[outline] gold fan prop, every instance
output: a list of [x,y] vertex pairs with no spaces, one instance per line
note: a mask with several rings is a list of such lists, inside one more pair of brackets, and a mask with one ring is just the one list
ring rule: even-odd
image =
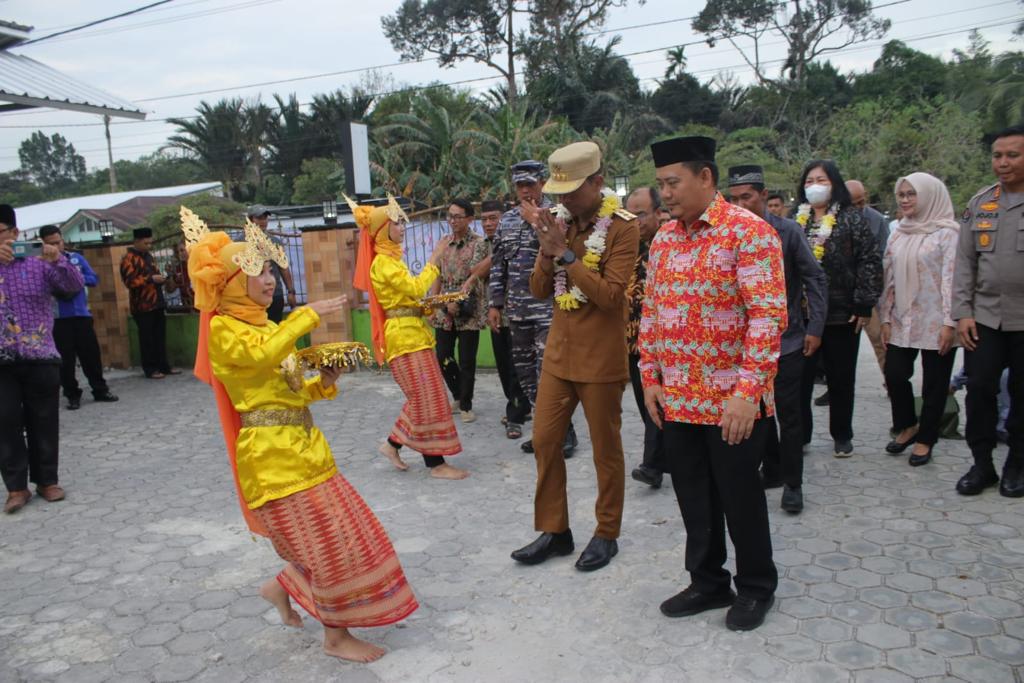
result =
[[317,369],[335,367],[355,368],[360,362],[364,365],[370,366],[371,358],[369,350],[365,345],[359,342],[331,342],[316,345],[296,352],[295,357],[299,364],[307,369]]
[[433,313],[434,309],[441,308],[451,303],[457,303],[466,300],[467,296],[464,292],[458,291],[430,296],[428,296],[422,299],[420,303],[423,309],[424,316],[429,316]]

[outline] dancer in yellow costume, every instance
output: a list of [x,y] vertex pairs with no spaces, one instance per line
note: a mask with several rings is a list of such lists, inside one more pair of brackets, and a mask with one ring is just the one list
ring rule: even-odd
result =
[[470,473],[446,463],[445,458],[462,451],[447,397],[447,390],[433,349],[435,342],[432,331],[423,318],[421,301],[440,273],[437,264],[451,237],[441,238],[420,274],[412,276],[402,259],[402,243],[408,217],[392,196],[386,206],[359,206],[346,197],[361,232],[354,285],[368,292],[374,353],[379,362],[387,361],[394,377],[407,399],[385,443],[379,449],[400,471],[409,469],[398,452],[404,445],[421,453],[433,477],[445,479],[463,479]]
[[388,625],[407,617],[418,606],[383,527],[353,487],[338,472],[327,441],[314,425],[307,406],[314,401],[334,398],[341,368],[321,370],[318,378],[306,379],[294,363],[295,341],[319,325],[321,315],[344,309],[344,296],[299,307],[280,326],[268,320],[266,310],[272,301],[276,282],[269,261],[287,268],[285,253],[253,225],[246,225],[246,242],[235,243],[223,232],[209,232],[198,218],[183,207],[182,216],[189,249],[189,273],[195,288],[195,305],[202,313],[195,374],[213,386],[244,515],[253,532],[269,537],[279,555],[290,564],[260,587],[260,594],[277,608],[285,625],[301,627],[301,618],[291,605],[291,597],[324,626],[324,649],[327,654],[359,662],[371,662],[384,654],[384,649],[353,637],[348,628]]

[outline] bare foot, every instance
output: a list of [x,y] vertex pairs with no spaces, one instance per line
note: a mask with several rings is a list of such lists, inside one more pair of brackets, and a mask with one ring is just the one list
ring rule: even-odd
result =
[[446,463],[430,468],[431,477],[453,480],[459,480],[467,478],[470,474],[468,471],[454,467]]
[[387,652],[382,648],[356,638],[346,628],[325,628],[324,651],[328,655],[355,662],[368,663],[379,659]]
[[405,471],[409,469],[409,467],[400,456],[399,451],[389,444],[386,442],[379,447],[379,452],[387,458],[398,470]]
[[280,615],[283,624],[291,627],[302,628],[302,617],[292,608],[288,594],[284,588],[275,578],[271,578],[261,585],[259,591],[259,595],[276,607]]

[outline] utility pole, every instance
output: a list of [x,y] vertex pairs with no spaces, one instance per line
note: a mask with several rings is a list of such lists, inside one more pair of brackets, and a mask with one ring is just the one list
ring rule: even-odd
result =
[[110,190],[112,193],[117,192],[117,183],[116,172],[112,155],[112,149],[110,129],[110,115],[104,115],[105,132],[107,144],[108,154],[109,174]]

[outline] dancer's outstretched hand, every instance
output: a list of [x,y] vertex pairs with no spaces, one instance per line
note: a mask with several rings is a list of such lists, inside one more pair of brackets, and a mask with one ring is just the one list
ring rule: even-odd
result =
[[334,298],[321,300],[309,303],[308,306],[321,317],[329,313],[340,311],[347,306],[347,295],[342,295]]
[[334,367],[324,367],[320,369],[320,380],[321,384],[325,389],[330,387],[335,384],[340,376],[344,371],[344,366],[336,366]]

